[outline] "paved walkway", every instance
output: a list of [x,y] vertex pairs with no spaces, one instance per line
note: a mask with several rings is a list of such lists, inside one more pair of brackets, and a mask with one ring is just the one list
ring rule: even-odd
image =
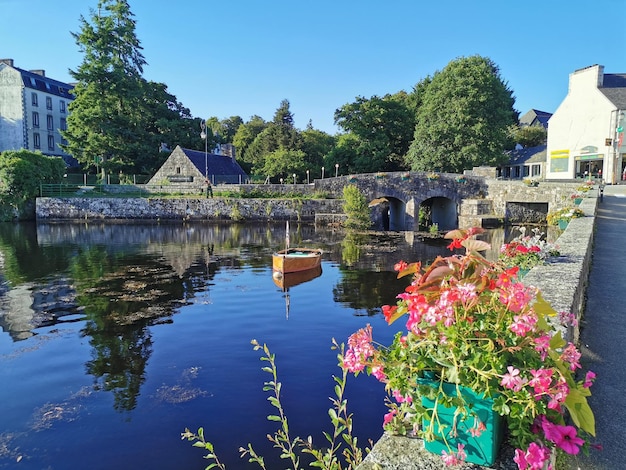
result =
[[625,352],[626,338],[626,186],[606,186],[603,199],[598,206],[594,247],[585,308],[581,330],[580,345],[583,356],[582,362],[583,370],[592,370],[598,375],[589,401],[595,415],[597,442],[603,446],[603,451],[591,450],[589,456],[578,456],[569,468],[584,470],[607,470],[626,469],[626,356]]

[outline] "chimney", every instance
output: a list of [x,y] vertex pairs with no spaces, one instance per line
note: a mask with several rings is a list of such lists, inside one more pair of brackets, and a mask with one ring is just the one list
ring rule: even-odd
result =
[[12,67],[14,66],[14,60],[12,59],[0,59],[0,63],[3,63]]
[[32,70],[29,70],[29,72],[39,75],[43,77],[45,77],[45,70],[41,69],[36,69]]

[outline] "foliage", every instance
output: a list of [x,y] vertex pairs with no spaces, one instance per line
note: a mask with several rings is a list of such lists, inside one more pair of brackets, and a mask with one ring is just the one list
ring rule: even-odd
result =
[[304,152],[300,150],[291,150],[279,149],[268,154],[262,169],[263,174],[270,176],[275,181],[281,178],[286,182],[294,182],[293,175],[296,174],[296,179],[306,171],[305,156]]
[[[355,148],[356,152],[349,161],[343,161],[337,160],[347,172],[371,172],[379,170],[394,171],[405,169],[403,158],[407,151],[411,142],[415,123],[415,114],[406,92],[400,92],[393,95],[388,94],[382,97],[374,96],[368,99],[361,97],[357,97],[355,102],[347,104],[336,110],[334,115],[335,123],[341,128],[354,136],[358,144]],[[326,163],[334,164],[332,157]]]
[[571,219],[576,218],[584,217],[584,213],[581,209],[577,207],[568,206],[562,208],[551,211],[548,213],[546,218],[549,225],[558,225],[559,220],[565,220],[569,222]]
[[343,208],[344,212],[347,216],[347,218],[344,222],[344,227],[348,229],[359,230],[365,230],[371,227],[372,223],[370,216],[370,210],[366,198],[360,191],[356,185],[349,184],[343,187],[343,197],[344,201]]
[[238,155],[237,160],[245,171],[250,172],[252,169],[254,163],[247,153],[247,150],[254,141],[257,136],[269,125],[260,117],[255,115],[251,117],[249,121],[239,126],[234,136],[232,141],[236,148]]
[[[436,439],[435,423],[439,421],[438,407],[425,407],[421,399],[426,398],[455,409],[454,416],[474,423],[471,433],[480,434],[485,426],[460,391],[462,385],[493,400],[493,410],[505,418],[509,430],[508,439],[516,449],[514,459],[520,468],[540,469],[553,452],[578,453],[581,447],[588,449],[587,435],[595,435],[594,416],[587,402],[594,373],[588,372],[584,380],[576,380],[575,371],[580,368],[580,354],[573,344],[565,342],[550,319],[557,314],[534,288],[516,281],[517,267],[507,269],[498,263],[491,263],[478,253],[489,245],[473,238],[483,229],[472,229],[467,231],[456,230],[448,233],[445,238],[454,239],[449,248],[466,248],[466,254],[438,258],[429,266],[422,268],[421,263],[397,263],[398,277],[412,275],[412,282],[398,297],[397,305],[381,307],[389,324],[407,316],[406,331],[398,332],[392,344],[385,346],[374,343],[370,324],[353,334],[348,341],[349,348],[342,359],[342,366],[355,374],[365,371],[384,383],[390,398],[388,404],[390,410],[384,419],[385,429],[402,434],[413,433],[427,440]],[[449,463],[463,460],[463,451],[449,448],[443,459]],[[457,394],[447,394],[445,384],[451,384]]]
[[433,235],[437,235],[439,232],[439,227],[437,223],[433,223],[429,228],[429,233]]
[[[271,375],[271,380],[264,383],[263,391],[272,392],[267,401],[276,409],[276,414],[267,415],[268,420],[280,423],[280,428],[272,434],[266,437],[280,453],[280,458],[289,461],[292,470],[300,470],[300,452],[312,456],[314,460],[309,466],[330,470],[354,469],[363,461],[363,452],[358,446],[357,438],[352,435],[352,415],[347,412],[347,401],[344,396],[347,374],[346,370],[342,369],[342,377],[334,377],[336,398],[331,398],[332,406],[328,411],[333,427],[332,433],[324,432],[327,447],[321,449],[315,448],[311,435],[306,440],[299,437],[291,438],[288,421],[281,401],[282,383],[278,381],[277,369],[274,355],[265,344],[261,345],[255,340],[251,340],[255,351],[262,350],[263,354],[261,360],[269,364],[261,369]],[[187,429],[180,437],[193,442],[193,446],[202,448],[208,452],[204,457],[211,462],[205,469],[217,468],[225,470],[225,465],[221,463],[215,453],[213,444],[205,440],[203,427],[196,434]],[[250,442],[246,448],[240,447],[241,458],[247,456],[250,463],[256,463],[262,469],[268,468],[263,457],[257,454]],[[344,346],[333,341],[333,348],[339,349],[338,359],[344,354]]]
[[526,235],[526,227],[516,227],[520,234],[508,243],[502,245],[500,252],[499,259],[505,266],[510,267],[516,266],[524,270],[528,270],[538,265],[544,264],[545,260],[551,256],[559,256],[558,246],[544,240],[544,234],[537,228],[532,230],[533,235]]
[[80,33],[71,33],[84,56],[78,68],[69,72],[77,83],[72,91],[76,98],[69,104],[68,128],[61,133],[68,143],[61,146],[85,167],[100,167],[105,173],[116,173],[121,170],[127,173],[153,172],[166,157],[159,154],[160,143],[188,145],[198,141],[196,123],[191,118],[189,110],[176,101],[175,97],[167,92],[167,85],[146,81],[142,76],[143,68],[146,64],[140,43],[136,36],[134,16],[126,0],[99,0],[97,10],[90,9],[91,23],[81,16],[80,21]]
[[512,92],[502,80],[498,68],[491,60],[478,56],[473,56],[466,58],[460,58],[451,62],[441,71],[436,73],[423,91],[421,104],[417,110],[416,124],[412,143],[405,159],[413,170],[420,171],[433,170],[458,173],[476,166],[485,165],[494,166],[507,160],[504,151],[509,126],[516,122],[517,114],[513,107],[514,103]]
[[263,173],[266,163],[271,165],[272,153],[278,151],[299,151],[302,147],[302,138],[299,131],[294,127],[293,120],[293,116],[290,110],[290,105],[288,100],[283,100],[276,111],[273,119],[256,137],[246,150],[245,155],[245,159],[251,166],[252,173]]
[[530,178],[524,178],[523,181],[524,184],[530,187],[538,187],[539,183],[540,182],[536,179]]
[[[66,166],[63,160],[58,157],[49,157],[44,155],[39,151],[33,152],[24,149],[15,151],[5,151],[0,154],[0,203],[5,209],[9,207],[19,209],[26,201],[34,199],[38,195],[41,184],[57,184],[62,182]],[[9,213],[3,213],[0,219],[12,218]]]
[[511,139],[515,144],[519,144],[525,148],[534,147],[547,144],[547,130],[542,126],[525,126],[521,127],[516,125],[510,127],[509,131],[511,135]]

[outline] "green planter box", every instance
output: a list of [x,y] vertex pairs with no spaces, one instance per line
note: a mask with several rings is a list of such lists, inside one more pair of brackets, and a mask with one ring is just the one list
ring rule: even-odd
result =
[[575,205],[579,205],[582,201],[582,198],[574,198],[574,203]]
[[[451,452],[457,452],[457,444],[463,444],[467,462],[485,466],[491,466],[497,458],[502,441],[504,432],[503,420],[501,416],[493,410],[493,400],[477,394],[467,387],[461,386],[460,390],[463,397],[470,406],[472,411],[487,428],[478,436],[473,436],[470,431],[476,425],[474,416],[469,416],[464,419],[459,415],[456,420],[456,433],[454,433],[454,415],[456,408],[446,408],[438,403],[437,410],[441,426],[435,424],[435,430],[436,440],[430,441],[424,441],[425,447],[429,452],[440,455],[442,451]],[[455,384],[443,384],[443,390],[449,396],[457,396]],[[434,409],[435,401],[422,397],[422,405],[427,408]],[[435,388],[439,384],[422,378],[420,382],[424,383],[431,382]],[[424,427],[428,426],[429,422],[425,420]],[[444,434],[448,445],[443,440]]]
[[559,229],[564,230],[565,230],[569,222],[568,220],[561,219],[558,221],[558,225]]

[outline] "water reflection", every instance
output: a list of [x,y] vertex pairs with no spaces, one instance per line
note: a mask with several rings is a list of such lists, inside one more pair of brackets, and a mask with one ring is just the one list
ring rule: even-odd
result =
[[[254,225],[154,224],[124,225],[92,224],[0,224],[0,326],[6,334],[0,335],[0,415],[0,460],[4,435],[20,435],[23,441],[7,447],[30,450],[30,457],[20,464],[26,469],[53,468],[62,461],[64,469],[84,468],[84,457],[98,461],[101,467],[201,468],[202,460],[197,451],[173,437],[186,426],[209,426],[220,429],[214,443],[235,455],[226,458],[229,468],[246,468],[235,449],[274,430],[265,422],[267,399],[263,396],[258,357],[250,350],[250,338],[267,341],[277,353],[291,407],[302,408],[303,421],[293,420],[294,433],[305,436],[326,429],[328,398],[332,393],[337,352],[329,350],[331,337],[341,342],[366,323],[374,325],[378,341],[388,343],[398,329],[387,327],[379,306],[393,302],[408,279],[397,280],[393,267],[399,260],[427,262],[448,252],[445,240],[423,240],[413,232],[350,236],[308,225],[292,224],[291,241],[299,246],[321,247],[324,251],[322,274],[299,284],[278,286],[272,281],[271,254],[282,245],[286,231],[283,223]],[[380,437],[384,392],[375,381],[358,380],[350,385],[352,411],[361,419],[359,441]],[[58,417],[45,428],[49,435],[29,434],[29,424],[39,416]],[[495,245],[509,235],[490,231],[487,235]],[[136,438],[148,426],[156,440]],[[98,427],[98,441],[80,430]],[[285,316],[285,301],[291,301],[288,320]],[[128,462],[131,455],[142,461]],[[119,413],[129,417],[120,421]]]

